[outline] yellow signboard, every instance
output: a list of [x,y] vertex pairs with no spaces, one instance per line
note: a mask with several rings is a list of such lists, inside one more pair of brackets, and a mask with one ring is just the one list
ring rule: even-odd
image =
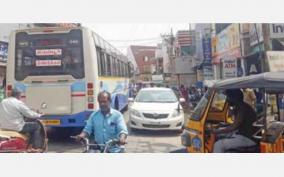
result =
[[267,51],[266,53],[267,55],[267,59],[270,73],[271,72],[284,71],[284,51]]

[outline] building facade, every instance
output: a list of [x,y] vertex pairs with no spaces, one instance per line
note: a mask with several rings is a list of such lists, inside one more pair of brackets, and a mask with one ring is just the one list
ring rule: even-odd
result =
[[156,47],[154,46],[137,46],[131,45],[130,48],[129,55],[133,55],[137,65],[137,71],[138,71],[136,75],[136,81],[140,82],[141,81],[151,81],[152,79],[153,67],[154,69],[155,63],[155,55]]
[[179,30],[181,31],[177,31],[175,38],[174,46],[175,48],[175,57],[174,62],[175,72],[175,76],[174,80],[176,81],[175,85],[183,85],[189,87],[196,83],[196,73],[195,62],[194,57],[196,52],[195,31],[196,30]]
[[[240,30],[239,24],[235,23],[234,23],[227,26],[223,29],[218,32],[214,38],[213,47],[214,49],[212,53],[213,60],[212,61],[215,75],[215,79],[225,79],[230,78],[237,77],[238,70],[241,65],[241,56],[240,35]],[[219,29],[218,24],[216,24],[216,29]]]

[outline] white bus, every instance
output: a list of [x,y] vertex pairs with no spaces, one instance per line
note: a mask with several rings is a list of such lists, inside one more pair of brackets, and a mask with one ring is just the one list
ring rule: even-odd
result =
[[84,27],[67,28],[57,27],[49,28],[45,27],[13,31],[10,36],[10,40],[8,53],[6,93],[8,96],[13,88],[18,88],[24,92],[22,100],[35,110],[39,110],[46,115],[42,118],[46,126],[55,127],[80,127],[84,126],[86,121],[91,113],[99,107],[97,99],[98,92],[105,90],[111,93],[112,97],[112,107],[118,110],[127,109],[128,95],[129,79],[133,70],[131,64],[125,56],[94,32]]

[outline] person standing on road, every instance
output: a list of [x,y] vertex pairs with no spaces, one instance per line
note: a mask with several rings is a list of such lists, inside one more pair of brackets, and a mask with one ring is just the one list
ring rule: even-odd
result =
[[80,134],[76,136],[77,141],[79,141],[84,138],[88,137],[94,134],[95,140],[96,143],[100,144],[104,144],[110,140],[113,139],[119,139],[120,143],[121,144],[110,148],[108,152],[113,153],[124,152],[124,149],[120,146],[126,144],[126,140],[128,133],[127,127],[124,120],[123,116],[120,112],[116,110],[111,108],[110,103],[111,105],[111,96],[109,92],[103,91],[98,94],[98,100],[100,108],[99,110],[91,114],[88,120],[86,125],[83,130]]
[[36,151],[43,147],[43,143],[44,141],[42,136],[41,135],[41,127],[39,123],[35,122],[27,122],[26,123],[25,118],[30,118],[34,119],[39,118],[43,115],[31,110],[25,103],[20,100],[21,96],[21,91],[17,89],[13,89],[10,97],[3,99],[1,103],[0,104],[0,128],[6,130],[16,131],[22,133],[27,133],[31,135],[32,148]]

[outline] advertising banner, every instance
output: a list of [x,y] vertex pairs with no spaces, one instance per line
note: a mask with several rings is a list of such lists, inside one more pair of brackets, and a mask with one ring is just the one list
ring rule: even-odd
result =
[[8,44],[9,43],[5,42],[0,41],[0,58],[1,58],[5,60],[7,59],[8,53]]
[[270,24],[270,38],[284,38],[284,25],[282,22],[281,24],[277,23],[278,24]]
[[235,24],[232,24],[225,29],[216,36],[216,39],[214,39],[214,43],[216,43],[216,54],[214,50],[214,54],[213,63],[216,64],[220,63],[220,59],[223,58],[228,58],[223,56],[232,56],[229,58],[237,58],[241,56],[240,49],[240,43],[239,24]]
[[224,60],[223,63],[223,76],[225,79],[228,78],[232,78],[237,76],[237,64],[235,59],[231,60]]
[[229,50],[240,46],[239,33],[239,28],[238,24],[231,24],[231,25],[227,27],[227,28],[217,35],[217,53],[220,54]]
[[267,58],[269,67],[269,71],[273,72],[280,71],[284,71],[284,51],[267,51],[266,54],[267,54]]
[[204,56],[203,67],[203,76],[205,80],[209,80],[213,79],[213,74],[212,61],[212,57],[211,42],[211,38],[203,38],[203,52]]

